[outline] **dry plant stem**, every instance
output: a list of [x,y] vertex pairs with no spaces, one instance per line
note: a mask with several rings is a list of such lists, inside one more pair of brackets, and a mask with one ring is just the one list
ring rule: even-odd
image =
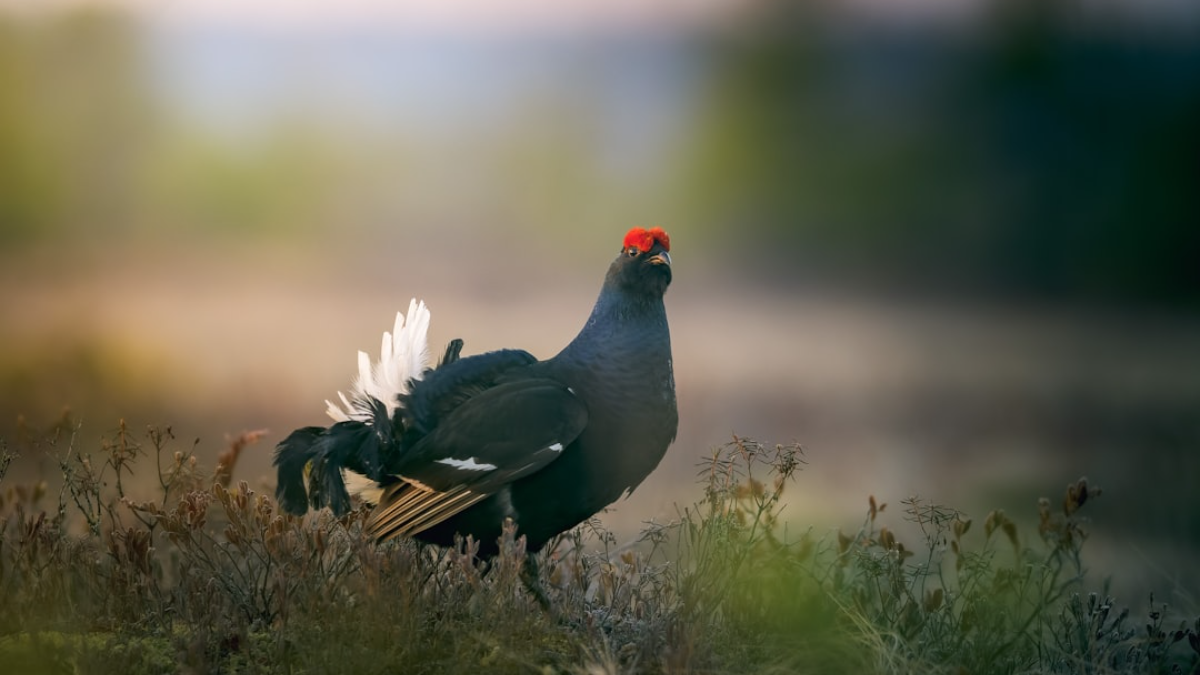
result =
[[[622,544],[597,518],[560,537],[536,559],[510,522],[504,528],[497,557],[484,562],[470,536],[443,550],[400,539],[378,547],[364,535],[361,509],[339,520],[324,512],[297,518],[279,514],[273,499],[234,479],[234,462],[251,433],[230,439],[219,476],[200,467],[193,451],[174,451],[171,429],[151,429],[142,439],[122,425],[90,455],[82,447],[78,423],[60,424],[47,442],[65,481],[49,516],[36,505],[43,488],[7,487],[0,495],[0,640],[0,661],[7,664],[24,639],[86,672],[141,673],[178,671],[247,673],[397,671],[428,662],[443,668],[507,672],[691,673],[696,672],[969,672],[979,675],[1030,673],[1200,673],[1200,617],[1177,626],[1165,607],[1152,601],[1144,628],[1104,594],[1082,601],[1084,524],[1079,511],[1100,492],[1082,480],[1069,486],[1060,510],[1040,501],[1038,536],[1022,539],[1023,530],[1001,512],[993,512],[973,530],[966,514],[915,498],[904,500],[901,517],[914,522],[923,540],[910,550],[885,523],[887,506],[872,499],[858,532],[790,537],[783,519],[783,492],[800,463],[799,446],[768,446],[737,437],[711,454],[702,471],[703,496],[667,525],[649,523],[637,541]],[[159,493],[145,501],[130,499],[130,473],[143,455],[139,441],[154,453]],[[57,647],[43,635],[64,637]]]

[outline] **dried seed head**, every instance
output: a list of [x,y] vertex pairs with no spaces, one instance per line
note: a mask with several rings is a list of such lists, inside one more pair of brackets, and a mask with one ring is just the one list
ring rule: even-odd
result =
[[879,542],[881,547],[885,550],[890,551],[895,549],[897,544],[896,540],[892,532],[887,527],[882,527],[879,532]]
[[1015,523],[1008,519],[1006,517],[1001,525],[1004,533],[1014,548],[1019,550],[1020,547]]
[[837,532],[839,555],[845,554],[848,551],[851,544],[853,542],[853,538],[843,532],[839,529]]
[[954,533],[955,539],[959,539],[969,530],[972,523],[971,519],[963,519],[961,518],[954,521]]
[[941,607],[944,599],[944,592],[941,587],[927,591],[924,600],[924,608],[927,613],[932,613]]
[[984,525],[985,537],[990,539],[992,534],[998,526],[998,518],[1003,519],[1003,511],[997,510],[993,510],[986,516]]
[[1090,487],[1086,477],[1082,477],[1073,484],[1068,485],[1064,499],[1063,508],[1065,515],[1070,516],[1085,504],[1089,498],[1099,496],[1101,492],[1100,488]]

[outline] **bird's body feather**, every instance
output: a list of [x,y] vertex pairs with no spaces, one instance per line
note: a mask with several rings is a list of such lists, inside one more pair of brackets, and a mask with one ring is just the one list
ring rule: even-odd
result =
[[[554,536],[588,518],[635,487],[655,468],[676,434],[677,417],[669,331],[662,297],[670,280],[669,241],[661,231],[636,228],[628,233],[620,256],[612,264],[591,315],[575,339],[552,359],[541,361],[521,350],[503,350],[459,359],[461,341],[452,342],[438,367],[428,367],[426,342],[429,314],[423,303],[411,302],[408,316],[398,315],[394,332],[385,335],[378,364],[360,354],[359,376],[349,398],[328,408],[336,423],[327,429],[305,426],[280,443],[276,458],[279,475],[277,493],[284,508],[295,513],[327,505],[340,514],[349,507],[351,493],[377,503],[367,527],[378,540],[407,534],[440,544],[451,544],[456,534],[473,534],[485,552],[494,547],[505,517],[515,519],[531,550],[538,550]],[[309,466],[307,493],[300,477]]]

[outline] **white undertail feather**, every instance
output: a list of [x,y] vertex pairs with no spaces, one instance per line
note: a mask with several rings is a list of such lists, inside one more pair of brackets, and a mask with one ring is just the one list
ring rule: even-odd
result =
[[342,468],[341,473],[348,492],[351,496],[373,505],[379,503],[383,491],[378,482],[362,474]]
[[430,313],[424,303],[413,298],[410,303],[407,315],[398,311],[393,331],[383,333],[380,358],[374,365],[366,352],[358,352],[358,374],[348,397],[339,391],[340,405],[327,400],[327,414],[337,422],[354,420],[368,422],[373,419],[371,399],[381,401],[387,409],[388,417],[392,418],[398,405],[397,396],[407,393],[409,380],[421,379],[429,358],[427,336],[430,320]]

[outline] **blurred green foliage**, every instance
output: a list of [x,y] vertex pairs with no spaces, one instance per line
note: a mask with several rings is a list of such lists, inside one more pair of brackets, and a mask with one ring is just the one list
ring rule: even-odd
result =
[[248,147],[241,147],[220,139],[184,135],[170,140],[156,158],[156,170],[147,188],[154,199],[153,209],[168,226],[183,231],[234,235],[295,233],[309,231],[328,218],[331,195],[338,184],[336,154],[318,139],[309,138],[300,128],[285,127]]
[[[920,29],[846,24],[821,4],[766,3],[746,21],[687,38],[682,53],[696,79],[692,106],[678,121],[681,137],[657,171],[627,185],[605,168],[603,149],[585,139],[605,126],[598,110],[579,109],[577,84],[559,76],[513,120],[488,120],[477,137],[436,141],[405,157],[405,138],[419,144],[420,129],[357,130],[352,119],[307,121],[300,111],[246,137],[213,135],[154,86],[150,30],[115,9],[84,8],[30,17],[0,16],[0,242],[56,241],[62,236],[191,232],[277,235],[409,221],[476,220],[483,224],[573,222],[576,231],[642,214],[678,219],[677,229],[697,230],[715,243],[733,235],[758,237],[753,256],[772,250],[783,268],[852,281],[1107,301],[1193,305],[1200,301],[1200,201],[1195,188],[1200,178],[1200,50],[1187,36],[1075,19],[1062,2],[995,3],[992,14],[975,26]],[[582,62],[601,58],[605,50],[592,50]]]
[[46,22],[14,19],[0,14],[0,241],[7,242],[85,230],[101,222],[110,227],[131,222],[138,210],[138,183],[147,161],[148,126],[155,122],[146,87],[135,25],[114,12],[80,11],[64,14]]
[[781,4],[754,28],[710,45],[711,76],[689,164],[696,216],[715,228],[740,227],[783,244],[758,247],[756,254],[775,249],[827,273],[847,268],[854,274],[878,274],[888,281],[1074,298],[1193,303],[1200,299],[1200,229],[1200,163],[1200,49],[1181,36],[1140,33],[1129,27],[1076,25],[1060,3],[997,4],[994,22],[962,33],[877,30],[841,36],[822,13]]
[[286,227],[292,232],[311,224],[337,183],[325,181],[338,164],[334,152],[297,125],[277,124],[267,138],[244,142],[215,137],[170,115],[151,85],[149,59],[142,27],[130,17],[113,9],[81,8],[43,16],[0,16],[0,242],[11,247],[38,241],[103,240],[115,236],[143,236],[153,232],[249,233]]

